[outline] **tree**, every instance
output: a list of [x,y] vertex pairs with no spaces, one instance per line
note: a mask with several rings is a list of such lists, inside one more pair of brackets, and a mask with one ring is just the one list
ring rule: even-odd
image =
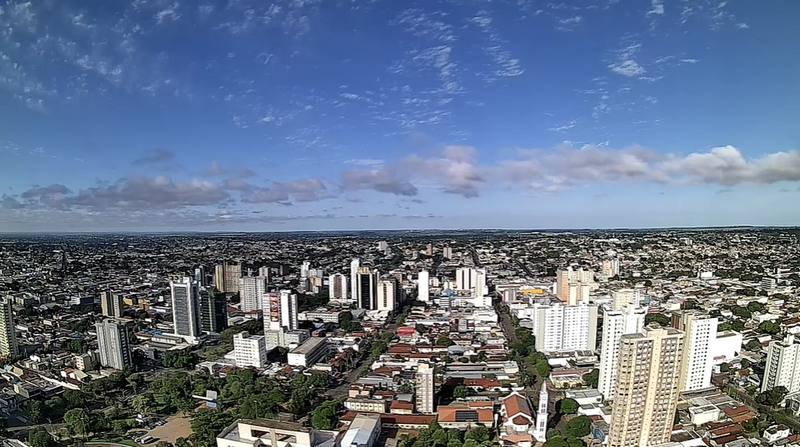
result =
[[765,309],[765,305],[761,303],[756,301],[751,301],[753,302],[748,303],[746,307],[747,310],[751,313],[758,312],[762,313]]
[[312,427],[319,430],[331,430],[336,427],[337,419],[337,411],[338,403],[335,401],[326,401],[312,411],[311,416]]
[[24,413],[30,422],[34,424],[38,423],[41,421],[44,411],[42,402],[38,400],[30,400],[26,402],[24,409]]
[[549,376],[551,369],[549,364],[546,359],[541,359],[536,361],[535,366],[536,375],[543,378]]
[[576,438],[581,438],[588,435],[591,431],[591,422],[589,418],[584,415],[580,415],[568,421],[565,427],[565,433],[569,436]]
[[658,313],[648,313],[645,318],[645,324],[647,325],[654,322],[664,327],[669,326],[671,322],[670,318],[664,314]]
[[560,414],[565,415],[569,415],[577,413],[579,406],[577,402],[573,399],[569,398],[558,400],[557,405],[557,410]]
[[732,309],[732,313],[736,316],[744,319],[748,319],[752,317],[752,312],[745,307],[737,306]]
[[131,407],[138,413],[144,415],[148,415],[152,413],[155,402],[154,402],[152,393],[141,393],[134,397],[131,403]]
[[480,444],[490,439],[491,434],[488,428],[482,425],[476,425],[465,434],[465,440],[473,440],[477,443]]
[[32,430],[28,435],[28,443],[32,447],[49,447],[52,443],[52,438],[48,432],[44,428],[40,427]]
[[745,348],[750,351],[757,351],[761,349],[761,343],[757,340],[754,339],[749,341],[745,344]]
[[599,369],[595,368],[590,372],[583,375],[582,378],[583,382],[588,386],[592,388],[597,388],[599,381]]
[[446,347],[451,346],[455,344],[448,336],[444,335],[442,335],[436,339],[436,345],[439,346],[444,346]]
[[758,325],[758,329],[762,332],[770,335],[774,335],[778,334],[781,330],[780,324],[773,321],[764,321]]
[[76,408],[68,411],[64,414],[64,422],[69,433],[74,436],[78,436],[84,438],[88,435],[90,424],[91,426],[91,420],[89,414],[83,408]]
[[462,399],[467,397],[468,393],[468,391],[466,387],[462,385],[457,385],[459,386],[456,386],[453,392],[453,397],[458,399]]
[[776,407],[783,401],[784,397],[788,394],[788,390],[783,386],[778,386],[763,392],[756,396],[756,401],[763,405],[768,405],[772,407]]

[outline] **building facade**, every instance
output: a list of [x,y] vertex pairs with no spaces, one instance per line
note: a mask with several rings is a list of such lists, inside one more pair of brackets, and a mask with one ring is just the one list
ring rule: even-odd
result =
[[626,311],[608,311],[604,313],[603,322],[598,385],[598,390],[606,400],[611,400],[614,396],[616,376],[618,365],[620,340],[623,335],[639,333],[643,329],[646,313],[644,309],[630,309]]
[[100,363],[103,367],[107,367],[119,370],[123,370],[132,366],[132,358],[130,344],[130,334],[128,322],[117,319],[107,319],[102,322],[96,323],[95,327],[98,339],[98,343]]

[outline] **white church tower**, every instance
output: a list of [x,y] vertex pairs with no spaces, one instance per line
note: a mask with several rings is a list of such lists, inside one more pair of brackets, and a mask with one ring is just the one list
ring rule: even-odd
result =
[[545,442],[546,438],[548,414],[548,402],[549,398],[546,383],[547,382],[543,381],[540,392],[539,397],[538,409],[536,417],[536,425],[532,436],[539,442]]

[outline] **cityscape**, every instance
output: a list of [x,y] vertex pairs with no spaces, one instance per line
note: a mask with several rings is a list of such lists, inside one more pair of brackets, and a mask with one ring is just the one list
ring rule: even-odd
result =
[[0,0],[0,447],[800,447],[800,0]]
[[593,446],[800,446],[800,311],[795,300],[800,281],[800,231],[791,227],[589,231],[413,231],[292,234],[288,233],[7,235],[2,238],[0,336],[3,435],[7,446],[301,446]]

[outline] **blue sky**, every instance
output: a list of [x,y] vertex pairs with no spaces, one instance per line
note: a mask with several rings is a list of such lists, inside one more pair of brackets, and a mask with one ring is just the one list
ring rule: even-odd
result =
[[561,228],[738,225],[796,225],[800,219],[800,109],[800,3],[795,1],[615,0],[551,2],[528,0],[490,1],[229,1],[138,0],[131,2],[71,1],[0,1],[0,231],[195,230],[284,230],[416,228]]

